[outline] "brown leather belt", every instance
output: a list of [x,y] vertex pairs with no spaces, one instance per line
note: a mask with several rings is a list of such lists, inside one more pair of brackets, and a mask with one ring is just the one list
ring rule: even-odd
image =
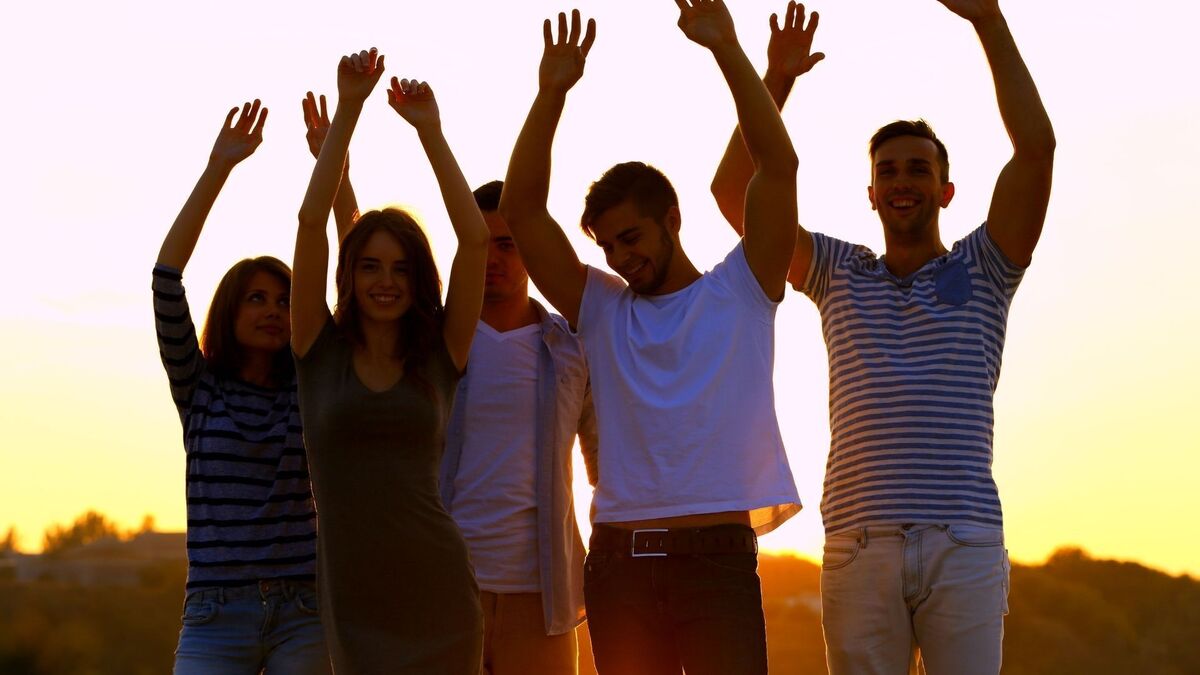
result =
[[597,523],[593,529],[590,540],[590,550],[619,553],[635,557],[661,557],[676,555],[734,553],[758,553],[757,538],[752,528],[739,524],[728,524],[697,528],[661,528],[625,529]]

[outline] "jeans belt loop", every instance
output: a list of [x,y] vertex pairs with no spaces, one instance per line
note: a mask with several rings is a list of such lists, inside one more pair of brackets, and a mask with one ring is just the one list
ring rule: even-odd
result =
[[864,527],[861,534],[862,546],[863,549],[867,548],[869,544],[869,529],[866,527]]

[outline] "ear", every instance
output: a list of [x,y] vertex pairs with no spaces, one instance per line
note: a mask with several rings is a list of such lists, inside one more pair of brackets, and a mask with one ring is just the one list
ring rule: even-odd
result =
[[867,189],[869,202],[870,202],[872,211],[878,210],[877,209],[874,190],[873,186],[868,186]]
[[676,235],[680,232],[681,226],[681,214],[679,208],[676,206],[671,206],[666,214],[665,221],[668,230],[676,234]]
[[955,194],[955,185],[951,182],[946,182],[942,187],[942,193],[940,203],[940,208],[947,208]]

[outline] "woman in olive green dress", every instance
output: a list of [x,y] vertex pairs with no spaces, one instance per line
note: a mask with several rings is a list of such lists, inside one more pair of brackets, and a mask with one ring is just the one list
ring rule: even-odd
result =
[[436,101],[426,83],[392,78],[388,102],[417,132],[438,182],[458,242],[444,307],[438,274],[424,232],[407,213],[394,209],[365,213],[340,245],[336,275],[338,302],[332,315],[325,302],[329,246],[325,227],[346,159],[349,141],[364,103],[383,73],[383,57],[372,50],[342,58],[338,71],[339,102],[301,208],[293,268],[292,343],[297,362],[301,411],[318,518],[318,582],[323,624],[336,673],[403,673],[475,675],[481,666],[482,620],[477,590],[463,538],[438,498],[437,477],[445,425],[456,387],[466,362],[481,307],[489,232],[443,135]]

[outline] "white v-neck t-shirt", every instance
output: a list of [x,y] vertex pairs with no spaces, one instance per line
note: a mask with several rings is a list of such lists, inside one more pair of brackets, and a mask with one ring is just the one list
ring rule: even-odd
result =
[[720,264],[683,290],[653,297],[634,293],[621,278],[589,267],[577,326],[588,356],[600,440],[598,482],[593,499],[594,522],[616,522],[733,511],[749,513],[752,526],[760,535],[770,531],[799,511],[800,503],[777,423],[773,384],[774,322],[777,303],[768,298],[752,273],[740,242]]
[[455,404],[465,406],[464,440],[450,512],[464,534],[481,589],[497,593],[540,592],[537,546],[536,453],[538,362],[542,341],[541,325],[535,324],[500,333],[481,320],[477,327],[469,358],[470,378],[464,399]]

